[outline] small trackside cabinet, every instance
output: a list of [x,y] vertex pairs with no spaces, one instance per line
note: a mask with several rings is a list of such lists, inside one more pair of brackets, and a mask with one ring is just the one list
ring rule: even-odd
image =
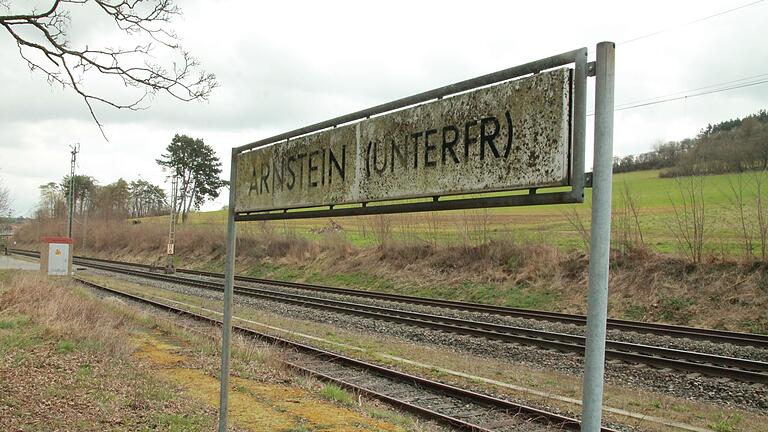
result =
[[54,276],[70,276],[72,273],[72,257],[73,253],[72,249],[73,241],[70,237],[43,237],[42,241],[40,258],[41,270],[43,274]]

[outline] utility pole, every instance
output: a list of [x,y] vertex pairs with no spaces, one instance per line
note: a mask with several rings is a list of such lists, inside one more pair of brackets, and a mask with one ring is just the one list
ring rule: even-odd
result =
[[73,225],[74,203],[74,196],[75,174],[76,161],[77,155],[80,150],[80,143],[73,144],[75,145],[70,145],[71,153],[71,161],[70,184],[68,198],[69,203],[68,208],[68,237],[72,239],[73,233]]
[[82,228],[83,236],[82,242],[83,248],[83,255],[87,255],[87,225],[89,209],[87,204],[85,210],[85,211],[85,213],[83,216],[84,219],[83,224],[83,230]]
[[167,249],[167,262],[165,270],[166,274],[174,274],[175,272],[174,262],[175,248],[176,211],[176,202],[178,183],[177,177],[175,174],[171,176],[171,206],[169,228],[169,233]]

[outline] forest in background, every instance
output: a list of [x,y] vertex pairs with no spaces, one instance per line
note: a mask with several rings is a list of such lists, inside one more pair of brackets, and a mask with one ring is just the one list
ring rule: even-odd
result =
[[130,218],[134,219],[171,214],[172,206],[175,215],[181,215],[182,221],[186,221],[187,216],[191,211],[196,210],[207,200],[217,198],[220,189],[226,186],[227,182],[219,178],[221,171],[221,164],[212,147],[205,144],[203,140],[176,134],[160,158],[156,160],[157,164],[170,173],[168,180],[175,178],[177,186],[177,197],[169,196],[163,188],[140,178],[129,182],[121,178],[110,184],[102,185],[92,176],[80,174],[65,176],[60,183],[52,182],[39,186],[39,205],[34,219],[60,220],[67,218],[69,199],[73,200],[74,218],[82,222],[88,218],[95,220],[118,220]]
[[660,170],[659,177],[672,177],[729,173],[768,169],[768,111],[762,110],[742,119],[737,118],[704,127],[696,137],[656,144],[651,152],[614,158],[613,168],[615,173],[619,173],[646,170]]

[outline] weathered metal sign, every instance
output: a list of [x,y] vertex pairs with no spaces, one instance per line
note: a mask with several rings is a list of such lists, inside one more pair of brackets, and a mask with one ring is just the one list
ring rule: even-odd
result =
[[236,212],[260,211],[470,193],[569,185],[570,149],[571,68],[561,68],[462,94],[257,149],[237,155]]

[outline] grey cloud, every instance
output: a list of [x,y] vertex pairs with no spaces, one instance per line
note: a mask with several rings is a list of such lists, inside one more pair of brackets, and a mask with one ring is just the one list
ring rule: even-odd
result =
[[[149,110],[137,112],[120,111],[97,105],[97,114],[105,124],[110,143],[102,140],[82,101],[70,92],[48,86],[42,76],[30,72],[18,57],[15,45],[0,31],[0,82],[7,83],[0,91],[0,176],[46,176],[56,181],[67,170],[59,155],[69,142],[78,140],[90,146],[82,167],[106,183],[118,175],[135,179],[137,173],[163,181],[153,161],[175,132],[204,137],[225,159],[229,147],[404,96],[567,50],[609,39],[619,41],[662,29],[673,29],[662,34],[617,47],[617,103],[638,100],[768,71],[768,47],[764,41],[768,4],[762,4],[694,25],[682,27],[678,24],[727,8],[719,2],[652,2],[619,6],[614,2],[481,3],[451,2],[389,2],[382,4],[216,2],[190,1],[181,4],[186,14],[175,24],[185,47],[199,59],[206,70],[216,73],[221,83],[209,102],[184,104],[159,95]],[[616,154],[646,152],[657,140],[678,139],[694,134],[708,123],[747,114],[768,106],[768,85],[616,113]],[[128,44],[126,40],[113,38],[106,23],[84,12],[73,19],[72,40]],[[122,89],[94,84],[112,94]]]

